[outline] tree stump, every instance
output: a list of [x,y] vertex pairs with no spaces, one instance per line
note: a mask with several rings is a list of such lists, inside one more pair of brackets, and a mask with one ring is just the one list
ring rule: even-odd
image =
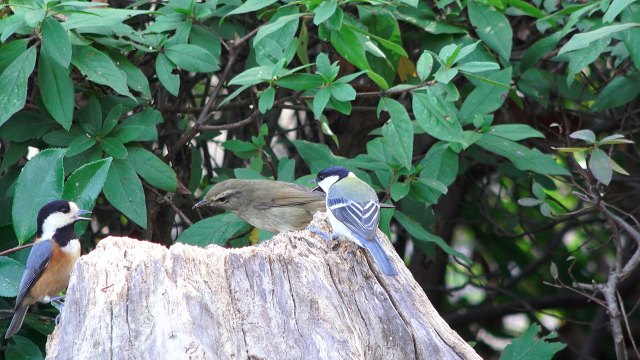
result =
[[[477,359],[481,358],[441,318],[388,242],[384,244],[399,272],[397,277],[388,277],[378,271],[370,255],[347,240],[326,242],[306,230],[281,234],[259,245],[237,249],[228,249],[213,245],[206,248],[177,244],[170,248],[134,239],[110,237],[100,242],[95,250],[79,259],[73,271],[61,320],[47,343],[47,359],[404,359]],[[317,213],[313,223],[317,228],[329,229],[325,213]]]

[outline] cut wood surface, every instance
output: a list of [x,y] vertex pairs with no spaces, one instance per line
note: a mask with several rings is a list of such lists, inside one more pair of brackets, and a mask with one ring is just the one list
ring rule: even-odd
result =
[[[96,249],[78,261],[73,272],[61,320],[47,343],[47,359],[464,359],[481,358],[440,317],[382,233],[386,248],[399,272],[399,276],[389,277],[378,272],[370,255],[346,239],[326,242],[306,230],[281,234],[259,245],[237,249],[228,249],[217,246],[202,248],[180,244],[167,248],[148,242],[125,238],[110,237],[100,242]],[[329,229],[325,213],[317,213],[312,224],[321,229]]]

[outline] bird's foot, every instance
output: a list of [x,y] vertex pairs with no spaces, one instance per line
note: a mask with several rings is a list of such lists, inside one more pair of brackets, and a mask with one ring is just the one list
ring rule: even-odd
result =
[[337,237],[335,234],[324,231],[319,229],[314,226],[309,225],[306,229],[317,235],[325,241],[335,240]]
[[66,295],[64,295],[55,297],[49,299],[49,302],[54,302],[58,304],[62,304],[64,299],[65,299]]

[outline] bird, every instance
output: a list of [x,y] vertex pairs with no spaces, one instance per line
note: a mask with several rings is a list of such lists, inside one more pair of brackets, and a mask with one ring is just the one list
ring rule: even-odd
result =
[[286,182],[269,180],[229,179],[216,184],[209,190],[204,199],[193,206],[194,209],[205,205],[233,212],[245,221],[255,227],[275,234],[289,231],[302,230],[310,223],[315,213],[319,211],[326,211],[324,193],[312,190],[306,187]]
[[[333,232],[330,237],[335,238],[339,236],[343,236],[369,251],[381,271],[386,275],[393,276],[397,275],[397,271],[381,244],[381,240],[376,233],[379,222],[381,205],[374,189],[365,182],[360,179],[352,172],[341,166],[333,166],[320,171],[314,180],[326,194],[326,202],[327,212]],[[329,240],[328,234],[318,229],[312,227],[308,229]]]
[[47,303],[58,300],[55,296],[68,286],[71,271],[74,264],[81,254],[80,243],[74,231],[74,223],[81,220],[92,220],[82,215],[92,214],[90,211],[80,209],[74,202],[63,200],[54,200],[43,206],[38,212],[36,237],[38,240],[31,249],[19,287],[14,308],[14,314],[5,336],[5,340],[14,335],[21,327],[29,306],[38,302]]

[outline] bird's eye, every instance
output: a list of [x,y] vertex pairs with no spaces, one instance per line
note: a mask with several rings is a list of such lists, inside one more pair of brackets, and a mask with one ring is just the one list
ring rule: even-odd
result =
[[227,201],[227,198],[225,197],[220,197],[216,200],[219,202],[223,203]]
[[70,208],[68,207],[63,207],[62,210],[63,213],[68,213],[70,212]]

